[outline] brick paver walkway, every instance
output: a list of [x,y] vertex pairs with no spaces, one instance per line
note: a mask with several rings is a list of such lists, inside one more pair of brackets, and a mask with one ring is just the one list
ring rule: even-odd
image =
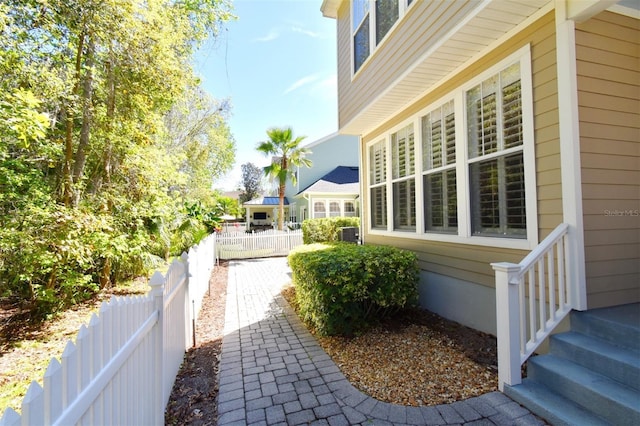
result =
[[225,326],[220,367],[220,378],[218,404],[218,425],[405,425],[432,425],[453,424],[476,425],[538,425],[543,423],[528,411],[501,393],[495,392],[451,404],[425,407],[409,407],[378,401],[364,394],[351,385],[339,369],[302,324],[279,292],[290,280],[290,271],[284,258],[231,261],[229,269]]

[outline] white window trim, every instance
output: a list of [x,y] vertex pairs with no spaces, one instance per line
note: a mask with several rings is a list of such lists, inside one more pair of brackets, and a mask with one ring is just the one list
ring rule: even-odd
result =
[[[367,232],[372,235],[391,236],[414,239],[515,249],[530,250],[538,246],[538,220],[535,151],[532,77],[530,45],[526,45],[506,58],[457,88],[420,111],[409,119],[378,135],[366,144],[367,160],[367,168],[364,174],[369,178],[370,166],[368,156],[370,146],[385,139],[387,151],[387,177],[386,181],[387,193],[387,230],[376,229],[371,226],[370,190],[372,186],[368,179],[367,184]],[[480,236],[471,235],[471,214],[468,163],[468,147],[466,123],[465,92],[479,83],[506,68],[516,62],[520,62],[523,126],[523,143],[522,147],[525,175],[527,226],[526,239]],[[429,233],[424,231],[424,224],[422,152],[422,128],[419,123],[422,116],[452,99],[454,100],[454,109],[456,117],[456,163],[458,210],[458,234]],[[415,143],[415,153],[416,223],[417,229],[415,233],[393,229],[393,218],[391,142],[391,134],[411,123],[414,125]]]
[[371,61],[371,59],[379,49],[389,38],[405,15],[419,0],[414,0],[409,5],[407,0],[399,0],[399,5],[398,18],[380,42],[376,44],[376,13],[375,6],[376,0],[368,0],[369,6],[369,55],[363,62],[358,70],[355,70],[354,49],[354,38],[355,32],[353,26],[353,0],[349,1],[350,6],[349,25],[351,37],[350,36],[351,77],[352,81],[359,75],[361,70]]

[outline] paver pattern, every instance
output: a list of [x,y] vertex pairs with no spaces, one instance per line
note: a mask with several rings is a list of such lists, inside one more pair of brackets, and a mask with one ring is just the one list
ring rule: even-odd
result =
[[292,280],[285,258],[271,258],[230,262],[224,334],[220,366],[218,406],[218,425],[461,425],[538,425],[545,423],[499,391],[450,404],[424,407],[403,406],[379,401],[364,394],[352,385],[304,326],[280,293],[283,287]]

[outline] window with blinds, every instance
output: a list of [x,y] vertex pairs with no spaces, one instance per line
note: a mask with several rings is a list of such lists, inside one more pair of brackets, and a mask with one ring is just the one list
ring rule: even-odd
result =
[[371,225],[372,229],[377,229],[386,230],[387,226],[387,203],[386,176],[387,154],[386,141],[382,140],[369,147],[369,169],[370,177],[369,181]]
[[523,149],[522,98],[519,62],[477,85],[466,93],[467,125],[472,234],[477,235],[526,238],[526,206]]
[[393,227],[397,230],[415,230],[416,222],[415,195],[415,147],[413,123],[391,135],[391,153],[392,169],[393,191]]
[[344,216],[347,217],[352,217],[356,216],[356,213],[355,206],[354,202],[349,201],[345,201],[344,204]]
[[329,204],[329,217],[337,217],[341,216],[340,203],[341,202],[335,201],[331,201]]
[[324,202],[322,201],[318,201],[314,202],[314,218],[325,218],[326,216],[326,207]]
[[457,199],[455,136],[455,121],[454,104],[453,100],[421,117],[422,136],[424,223],[425,232],[441,232],[456,233],[458,224]]

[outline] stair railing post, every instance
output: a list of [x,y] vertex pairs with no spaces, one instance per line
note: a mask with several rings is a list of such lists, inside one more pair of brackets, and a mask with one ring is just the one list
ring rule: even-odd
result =
[[518,275],[521,265],[503,262],[491,264],[495,272],[496,296],[497,343],[498,349],[498,370],[499,390],[504,391],[504,385],[515,385],[521,383],[520,324],[520,312],[522,308],[519,303],[519,282]]

